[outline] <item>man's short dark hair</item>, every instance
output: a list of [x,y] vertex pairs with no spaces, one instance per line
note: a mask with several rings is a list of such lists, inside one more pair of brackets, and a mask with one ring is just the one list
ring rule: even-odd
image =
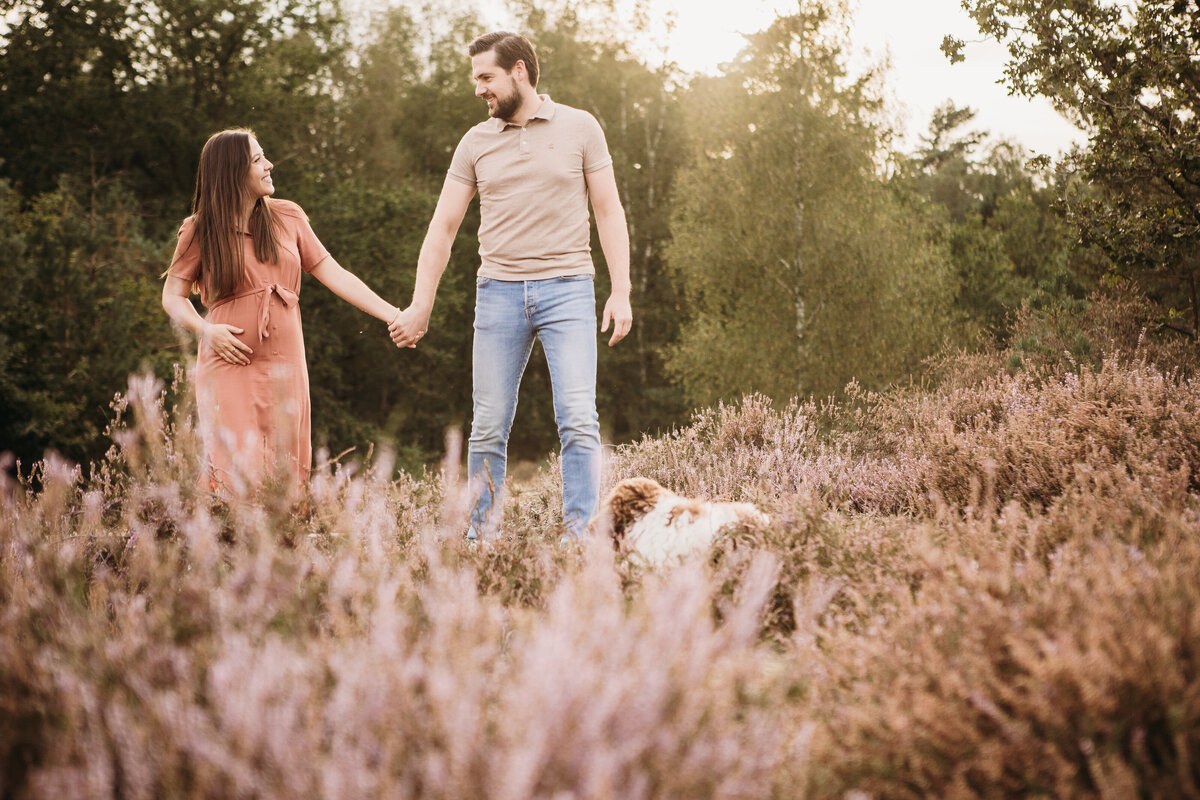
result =
[[471,57],[490,51],[494,52],[497,65],[507,72],[511,72],[518,60],[524,62],[531,86],[536,88],[539,72],[537,57],[532,44],[524,36],[504,31],[486,33],[478,37],[468,46],[468,52]]

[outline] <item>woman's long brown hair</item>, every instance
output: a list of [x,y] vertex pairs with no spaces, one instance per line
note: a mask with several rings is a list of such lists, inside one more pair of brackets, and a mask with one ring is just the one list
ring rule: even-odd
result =
[[[235,293],[245,271],[240,216],[242,208],[250,200],[245,182],[251,160],[250,138],[255,135],[248,129],[228,129],[212,135],[202,149],[192,205],[195,228],[195,241],[200,253],[200,280],[207,305]],[[250,228],[256,257],[262,262],[277,263],[278,255],[274,214],[268,197],[258,198],[250,216]]]

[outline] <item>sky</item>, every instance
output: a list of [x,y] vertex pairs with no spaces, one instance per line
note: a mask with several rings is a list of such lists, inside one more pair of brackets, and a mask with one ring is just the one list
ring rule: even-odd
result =
[[[1006,52],[1000,44],[984,41],[958,0],[849,0],[855,16],[850,38],[856,53],[852,66],[874,63],[888,57],[891,64],[884,86],[900,130],[903,150],[917,146],[919,135],[927,130],[934,108],[949,99],[978,111],[972,129],[990,132],[992,139],[1014,140],[1032,152],[1055,155],[1087,137],[1053,110],[1048,101],[1009,96],[1006,88],[996,82],[1002,79]],[[667,58],[688,71],[716,74],[721,63],[730,60],[745,43],[741,35],[763,29],[779,14],[792,12],[797,6],[796,0],[649,0],[652,16],[661,29],[654,35],[664,44]],[[952,65],[938,48],[947,33],[968,42],[965,61]],[[483,3],[484,15],[497,25],[511,25],[500,0]],[[661,22],[670,13],[676,18],[673,30],[665,34]]]

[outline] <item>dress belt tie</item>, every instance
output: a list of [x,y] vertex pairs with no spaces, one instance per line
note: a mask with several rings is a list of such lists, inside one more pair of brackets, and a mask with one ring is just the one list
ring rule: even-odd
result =
[[277,283],[272,283],[261,287],[224,298],[210,307],[210,311],[234,300],[260,293],[263,295],[259,305],[259,320],[258,333],[260,340],[269,338],[269,332],[268,327],[270,319],[271,299],[272,293],[278,297],[286,309],[298,303],[298,294],[290,289]]

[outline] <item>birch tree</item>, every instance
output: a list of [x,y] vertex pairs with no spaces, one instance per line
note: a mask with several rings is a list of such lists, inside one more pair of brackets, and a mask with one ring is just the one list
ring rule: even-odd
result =
[[697,133],[691,158],[678,182],[668,262],[683,288],[690,311],[669,365],[690,400],[698,405],[756,390],[775,397],[838,392],[852,378],[874,388],[905,376],[948,335],[953,288],[944,251],[933,244],[917,212],[888,190],[880,175],[885,131],[878,126],[878,74],[849,77],[844,65],[845,8],[831,2],[802,2],[797,13],[782,18],[754,37],[725,76],[698,82],[693,88],[691,129]]

